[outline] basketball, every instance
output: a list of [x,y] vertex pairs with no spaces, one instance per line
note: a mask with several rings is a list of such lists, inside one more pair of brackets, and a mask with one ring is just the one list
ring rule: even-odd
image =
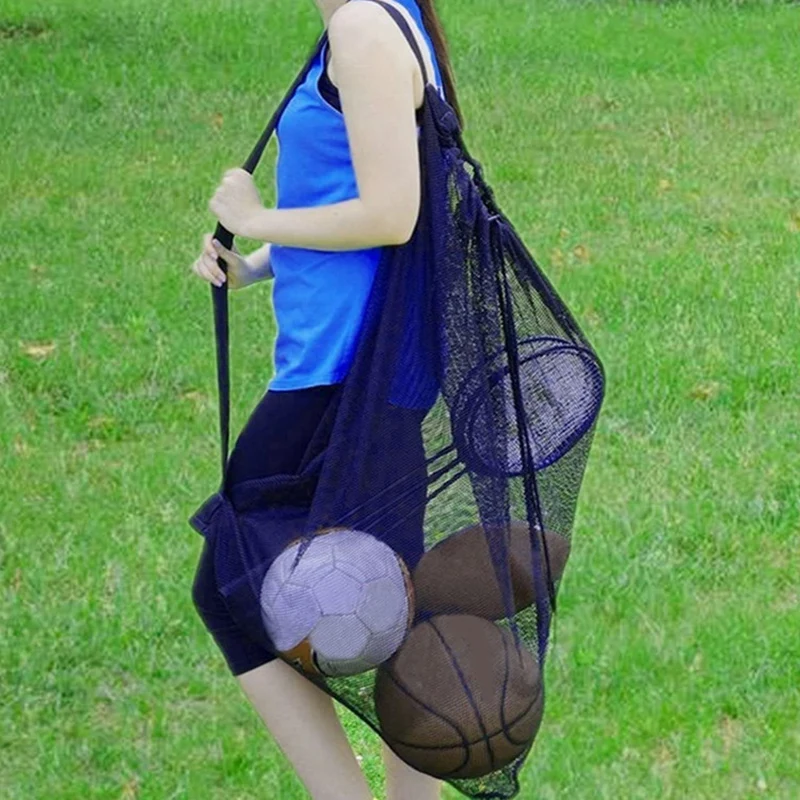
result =
[[375,689],[375,703],[383,739],[400,758],[418,771],[445,779],[482,777],[510,763],[530,747],[541,723],[544,707],[543,685],[536,659],[523,647],[518,649],[510,632],[485,619],[468,615],[444,615],[433,617],[415,626],[393,658],[378,668]]
[[277,557],[264,578],[261,593],[262,618],[266,629],[277,650],[285,660],[307,672],[331,677],[357,674],[370,670],[393,655],[404,639],[414,615],[413,589],[408,571],[401,557],[387,545],[368,533],[346,529],[333,529],[316,534],[310,541],[298,540],[292,543]]
[[[506,616],[501,587],[494,567],[482,525],[473,525],[456,532],[434,546],[423,556],[413,574],[417,609],[428,614],[470,614],[495,620]],[[531,543],[528,523],[514,520],[510,525],[509,556],[515,609],[516,613],[534,603],[534,591]],[[561,579],[570,551],[569,539],[554,532],[548,530],[545,534],[553,582]]]

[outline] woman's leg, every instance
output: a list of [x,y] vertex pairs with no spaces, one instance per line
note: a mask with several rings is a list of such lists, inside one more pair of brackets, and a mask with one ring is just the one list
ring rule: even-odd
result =
[[[250,641],[233,620],[218,589],[214,571],[213,548],[206,542],[194,582],[193,595],[195,606],[226,659],[230,670],[314,800],[371,800],[372,795],[338,718],[331,698],[271,652]],[[257,407],[237,440],[228,465],[228,481],[232,484],[270,474],[291,473],[297,470],[336,392],[336,387],[317,387],[290,393],[267,393]]]
[[217,588],[213,562],[213,547],[206,541],[193,585],[193,599],[198,612],[223,654],[231,671],[314,800],[338,800],[348,798],[369,800],[372,796],[336,714],[331,698],[271,652],[253,642],[244,634],[231,617]]
[[[352,750],[330,697],[282,660],[275,660],[236,677],[240,685],[268,729],[314,800],[371,800],[372,794]],[[407,794],[408,800],[426,800],[427,795]]]
[[385,767],[386,785],[386,800],[439,800],[441,789],[441,781],[425,774],[414,770],[403,761],[383,742],[383,759]]

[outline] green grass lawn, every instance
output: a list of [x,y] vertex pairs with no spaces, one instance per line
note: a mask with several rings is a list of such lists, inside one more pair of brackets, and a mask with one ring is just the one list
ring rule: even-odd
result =
[[[451,40],[472,153],[485,164],[498,198],[596,346],[607,369],[610,388],[587,473],[547,671],[548,704],[542,730],[524,772],[522,798],[579,800],[800,798],[800,81],[800,8],[787,4],[667,4],[560,2],[553,0],[439,0]],[[213,228],[206,205],[224,170],[241,163],[321,28],[312,0],[40,0],[0,0],[2,338],[0,342],[0,796],[5,800],[299,800],[305,793],[239,690],[191,604],[190,587],[202,541],[186,518],[218,485],[217,411],[209,287],[189,272],[203,233]],[[262,284],[232,297],[233,426],[237,433],[270,378],[273,327],[268,288]],[[383,795],[377,738],[343,711],[378,798]],[[274,147],[257,176],[266,202],[271,202]]]

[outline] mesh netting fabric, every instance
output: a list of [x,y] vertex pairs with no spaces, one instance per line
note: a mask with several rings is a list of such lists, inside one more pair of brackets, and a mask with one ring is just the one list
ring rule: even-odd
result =
[[[604,393],[604,373],[599,357],[497,203],[479,165],[467,152],[453,109],[428,82],[421,121],[420,148],[422,199],[417,228],[407,245],[385,248],[365,315],[355,359],[337,399],[323,419],[298,472],[228,486],[224,471],[227,454],[227,355],[219,388],[224,395],[223,482],[189,520],[195,529],[214,540],[218,583],[233,616],[251,638],[277,651],[266,622],[314,620],[328,613],[342,656],[364,627],[368,632],[366,649],[380,645],[369,620],[391,615],[377,586],[373,595],[361,585],[390,572],[377,570],[378,550],[366,550],[360,563],[357,539],[328,540],[328,561],[313,543],[339,530],[368,533],[396,555],[404,577],[405,614],[402,633],[380,665],[354,674],[337,674],[335,653],[324,668],[305,639],[298,651],[282,654],[316,684],[370,725],[399,756],[417,769],[443,779],[471,798],[512,798],[519,792],[518,774],[532,746],[544,712],[544,664],[558,585],[568,558],[578,496]],[[291,563],[278,582],[269,583],[270,567],[292,546]],[[217,309],[226,298],[227,283],[213,290]],[[227,320],[217,319],[218,337],[227,336]],[[313,553],[314,569],[301,566]],[[330,600],[319,594],[330,584]]]

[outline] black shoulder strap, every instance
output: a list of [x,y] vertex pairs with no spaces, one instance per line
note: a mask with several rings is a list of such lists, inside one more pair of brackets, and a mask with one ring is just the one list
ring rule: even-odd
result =
[[403,33],[419,62],[421,68],[424,81],[426,85],[431,81],[416,37],[414,36],[408,23],[404,16],[393,6],[381,0],[371,0],[384,8],[395,20]]
[[274,131],[288,104],[299,87],[304,81],[320,54],[328,39],[327,31],[325,31],[315,45],[305,64],[295,79],[278,107],[273,114],[265,130],[242,168],[253,174]]

